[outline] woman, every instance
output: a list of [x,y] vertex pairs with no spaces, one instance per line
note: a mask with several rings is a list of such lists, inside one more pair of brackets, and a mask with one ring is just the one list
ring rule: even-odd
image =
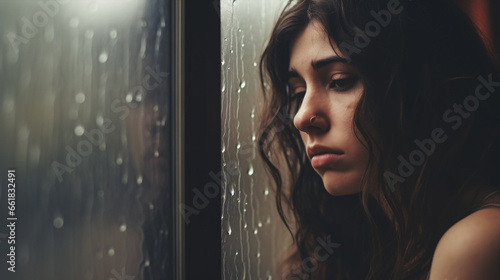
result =
[[[280,279],[500,279],[500,193],[499,166],[500,80],[483,43],[469,19],[455,7],[441,1],[303,0],[287,6],[278,19],[261,60],[261,77],[265,98],[259,143],[261,153],[277,185],[276,201],[280,215],[294,237],[293,252],[284,261]],[[293,213],[294,225],[289,222],[288,209]],[[285,168],[278,167],[283,161]]]

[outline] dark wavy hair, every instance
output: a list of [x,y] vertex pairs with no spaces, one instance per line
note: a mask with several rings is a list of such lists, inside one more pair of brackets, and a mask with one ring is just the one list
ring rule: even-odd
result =
[[[289,1],[277,21],[260,62],[260,72],[264,101],[259,138],[260,153],[276,184],[276,201],[279,214],[292,235],[294,252],[284,260],[282,276],[293,279],[336,279],[421,279],[428,273],[434,250],[440,238],[453,224],[473,212],[479,205],[484,192],[499,189],[500,153],[499,133],[500,123],[500,100],[496,84],[486,85],[487,81],[500,81],[482,39],[471,20],[458,8],[446,1],[318,0]],[[369,154],[368,170],[374,172],[375,180],[364,179],[361,194],[335,197],[327,193],[319,176],[312,168],[299,133],[292,123],[294,110],[288,88],[288,72],[291,44],[297,36],[311,21],[319,22],[333,42],[359,71],[364,87],[364,92],[357,106],[353,120],[358,139],[363,139]],[[399,13],[393,13],[375,36],[376,29],[364,30],[368,23],[377,20],[375,16],[395,3],[400,3]],[[432,138],[434,129],[442,129],[445,141],[428,148],[425,157],[415,158],[416,154],[425,152],[414,142]],[[315,259],[314,249],[318,247],[318,238],[340,244],[325,261]],[[401,161],[415,162],[413,173],[401,175]],[[360,44],[360,32],[372,33],[368,43]],[[304,259],[318,266],[305,266]]]

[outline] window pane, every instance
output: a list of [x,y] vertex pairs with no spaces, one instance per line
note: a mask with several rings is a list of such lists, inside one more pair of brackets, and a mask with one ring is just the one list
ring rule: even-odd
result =
[[0,230],[0,262],[7,264],[7,258],[15,260],[15,273],[8,271],[9,264],[1,266],[1,279],[171,279],[175,272],[175,222],[173,210],[175,203],[175,151],[173,147],[174,123],[177,109],[174,105],[173,76],[173,1],[147,0],[74,0],[24,1],[0,1],[0,30],[3,35],[0,47],[0,124],[2,132],[0,170],[1,174],[0,213],[3,223],[7,223],[7,169],[15,169],[15,221],[15,258],[7,256],[10,251],[6,236],[14,234],[3,225]]
[[263,46],[270,35],[270,30],[280,11],[287,1],[277,0],[242,0],[238,1],[221,0],[222,36],[222,158],[224,174],[224,186],[222,212],[222,261],[224,279],[269,279],[274,278],[277,261],[287,245],[291,242],[289,234],[284,227],[276,211],[274,194],[270,179],[265,172],[263,164],[258,154],[256,138],[258,134],[258,117],[262,103],[258,72],[258,66]]

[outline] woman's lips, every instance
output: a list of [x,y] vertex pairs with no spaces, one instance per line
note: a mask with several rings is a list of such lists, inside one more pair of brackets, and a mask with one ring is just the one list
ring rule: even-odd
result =
[[321,153],[323,154],[318,154],[314,155],[311,159],[311,163],[312,167],[316,169],[320,168],[329,167],[333,167],[339,163],[343,158],[345,154],[331,153]]

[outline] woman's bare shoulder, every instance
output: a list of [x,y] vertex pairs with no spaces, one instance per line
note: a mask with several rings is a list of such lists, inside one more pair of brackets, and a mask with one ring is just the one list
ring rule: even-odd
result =
[[459,279],[491,280],[500,279],[500,207],[487,207],[471,214],[458,222],[449,229],[441,238],[434,253],[431,270],[430,280]]

